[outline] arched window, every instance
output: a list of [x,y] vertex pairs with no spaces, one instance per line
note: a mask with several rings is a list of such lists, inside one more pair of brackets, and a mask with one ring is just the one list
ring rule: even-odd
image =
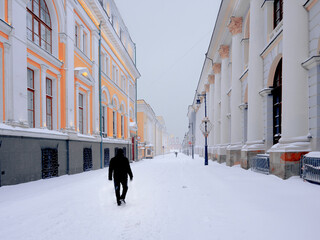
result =
[[274,0],[274,28],[276,28],[276,27],[281,21],[283,17],[283,0]]
[[30,0],[27,5],[27,38],[32,41],[39,46],[52,54],[52,32],[50,16],[49,11],[45,2],[45,0]]
[[282,106],[282,59],[281,59],[277,66],[274,78],[273,88],[272,92],[273,98],[273,144],[279,143],[278,142],[281,137],[281,126]]

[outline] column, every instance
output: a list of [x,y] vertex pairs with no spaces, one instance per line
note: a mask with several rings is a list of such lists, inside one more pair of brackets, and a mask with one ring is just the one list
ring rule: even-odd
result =
[[215,79],[214,96],[214,117],[213,115],[214,121],[214,127],[213,131],[214,135],[214,152],[216,155],[214,158],[216,161],[217,157],[218,151],[218,146],[220,143],[220,110],[221,90],[221,64],[219,63],[215,63],[213,66],[213,70],[215,75]]
[[241,103],[241,83],[239,79],[242,73],[242,48],[241,44],[242,34],[242,17],[232,17],[229,25],[229,29],[232,35],[232,79],[231,86],[232,90],[231,101],[231,142],[234,146],[234,144],[240,144],[242,139],[241,128],[241,109],[238,107]]
[[306,136],[308,133],[308,81],[307,83],[308,74],[306,70],[301,66],[301,62],[308,58],[308,38],[309,34],[308,29],[308,13],[298,1],[284,1],[283,24],[283,68],[282,103],[282,107],[283,111],[282,116],[283,123],[282,124],[282,140],[297,137]]
[[230,102],[231,118],[231,145],[228,146],[227,151],[227,165],[232,166],[240,161],[242,144],[241,119],[241,109],[238,107],[241,103],[241,83],[239,79],[241,75],[242,71],[242,48],[241,44],[242,34],[242,17],[231,17],[228,27],[232,35],[232,70],[231,89],[232,89]]
[[263,137],[263,116],[262,112],[263,104],[262,98],[259,94],[259,92],[263,87],[263,61],[260,54],[264,47],[265,40],[264,39],[264,17],[263,12],[261,8],[262,2],[261,0],[250,0],[250,34],[249,57],[248,89],[248,133],[247,150],[260,150],[264,149],[264,145],[262,141]]
[[74,118],[75,114],[74,95],[74,53],[74,33],[75,27],[74,13],[73,8],[74,10],[74,5],[73,1],[66,1],[66,22],[68,23],[66,26],[67,41],[66,42],[66,64],[65,62],[66,68],[66,129],[73,130],[77,129]]
[[228,95],[227,95],[229,84],[228,85],[229,79],[228,73],[229,57],[229,46],[225,45],[221,45],[219,51],[222,63],[221,64],[221,117],[220,115],[221,123],[221,142],[220,153],[218,153],[220,160],[219,162],[225,162],[226,160],[226,149],[228,143],[229,145],[229,120],[227,116],[229,112],[228,113],[229,108],[228,103]]
[[40,96],[41,102],[41,121],[40,126],[44,128],[48,127],[46,125],[46,72],[48,68],[48,66],[42,64],[41,67],[41,98]]
[[[208,83],[210,84],[209,97],[208,104],[209,102],[208,113],[209,119],[212,124],[214,124],[214,83],[215,77],[213,73],[208,76]],[[211,150],[214,145],[214,129],[211,129],[211,131],[208,137],[208,140],[210,148],[211,148]]]
[[308,13],[304,8],[300,1],[288,1],[283,1],[283,61],[282,84],[282,131],[280,140],[278,145],[274,145],[270,150],[270,165],[271,173],[285,179],[295,175],[299,175],[300,169],[300,159],[302,154],[311,151],[310,139],[308,135],[309,114],[308,109],[309,94],[308,83],[308,72],[302,67],[301,63],[308,58],[309,53],[308,49],[309,43],[309,28]]

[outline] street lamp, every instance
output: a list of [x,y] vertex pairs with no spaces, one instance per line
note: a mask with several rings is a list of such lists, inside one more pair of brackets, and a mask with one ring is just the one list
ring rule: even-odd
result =
[[206,93],[201,93],[203,94],[197,94],[197,98],[198,96],[196,103],[199,107],[201,103],[200,97],[204,97],[205,107],[205,117],[200,125],[200,129],[202,132],[205,138],[205,165],[208,165],[208,153],[207,138],[212,128],[212,124],[208,118],[207,116],[206,99]]
[[191,148],[192,152],[192,159],[194,159],[194,141],[193,126],[193,122],[189,123],[189,130],[191,126],[192,133],[191,140],[191,144],[192,150]]

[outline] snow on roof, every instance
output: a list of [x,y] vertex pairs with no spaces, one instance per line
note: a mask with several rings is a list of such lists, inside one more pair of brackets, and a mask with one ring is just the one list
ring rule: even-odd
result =
[[304,156],[307,157],[320,158],[320,152],[316,151],[312,152],[310,152]]

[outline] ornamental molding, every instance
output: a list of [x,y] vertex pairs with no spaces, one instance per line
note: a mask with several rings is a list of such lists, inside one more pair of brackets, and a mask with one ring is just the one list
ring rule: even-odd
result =
[[301,64],[303,68],[304,67],[307,70],[309,70],[319,65],[320,65],[320,55],[316,55],[314,56],[313,56],[308,59]]
[[230,31],[232,35],[236,35],[242,33],[242,24],[243,20],[242,17],[234,17],[234,16],[230,18],[230,22],[228,26],[229,30]]
[[211,74],[208,75],[208,80],[209,84],[214,84],[215,82],[215,75]]
[[212,68],[215,74],[220,74],[221,72],[221,63],[215,63]]
[[205,92],[208,93],[210,89],[210,84],[205,84]]
[[221,45],[219,49],[219,54],[222,59],[224,59],[229,57],[229,46],[227,45]]

